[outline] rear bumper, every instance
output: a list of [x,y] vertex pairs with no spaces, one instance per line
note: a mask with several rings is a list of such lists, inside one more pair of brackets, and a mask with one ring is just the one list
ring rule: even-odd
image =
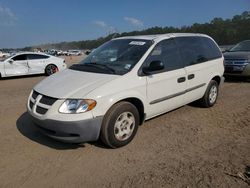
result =
[[223,76],[221,76],[220,87],[223,83],[224,85],[225,79],[225,77]]
[[102,121],[102,117],[98,117],[91,119],[79,121],[61,121],[48,119],[44,120],[41,120],[31,116],[33,121],[37,126],[41,132],[47,136],[57,140],[60,141],[68,143],[79,143],[98,140],[100,132]]

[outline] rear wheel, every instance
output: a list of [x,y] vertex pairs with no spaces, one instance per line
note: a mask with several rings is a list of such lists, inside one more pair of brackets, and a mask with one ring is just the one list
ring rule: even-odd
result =
[[131,142],[135,135],[137,131],[139,123],[139,113],[136,107],[132,104],[128,102],[122,102],[115,104],[106,114],[103,121],[101,132],[101,140],[108,146],[112,148],[116,148],[124,146]]
[[208,86],[204,96],[200,100],[201,105],[207,108],[210,107],[211,107],[216,103],[218,95],[219,90],[218,85],[218,84],[215,80],[211,80]]
[[50,64],[46,66],[45,70],[45,74],[49,76],[50,75],[54,74],[54,73],[58,72],[58,67],[57,66],[53,64]]

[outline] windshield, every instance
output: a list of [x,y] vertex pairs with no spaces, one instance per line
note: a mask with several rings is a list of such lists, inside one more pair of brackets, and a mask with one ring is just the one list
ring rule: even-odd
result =
[[90,55],[81,62],[79,64],[75,64],[70,67],[70,69],[82,71],[101,73],[122,75],[125,74],[131,70],[142,57],[152,44],[152,41],[148,40],[126,39],[119,39],[117,40],[113,40],[106,43],[101,46],[93,51]]
[[250,51],[250,40],[246,41],[244,41],[237,44],[231,49],[230,48],[230,52],[243,51]]

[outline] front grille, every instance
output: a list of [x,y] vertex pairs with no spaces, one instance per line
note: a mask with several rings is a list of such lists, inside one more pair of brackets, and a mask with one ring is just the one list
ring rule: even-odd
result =
[[226,64],[225,69],[225,73],[233,73],[238,74],[243,72],[246,66],[227,66]]
[[30,101],[29,103],[30,109],[32,109],[34,104],[34,103]]
[[57,99],[55,98],[50,97],[43,95],[40,101],[40,103],[48,105],[53,105],[55,101],[56,103]]
[[39,93],[34,90],[33,89],[32,98],[35,99],[36,99],[39,94]]
[[32,110],[34,109],[37,114],[43,115],[47,113],[47,112],[51,107],[57,100],[56,98],[51,97],[43,95],[33,90],[33,92],[30,98],[29,105],[30,109]]
[[248,64],[249,63],[247,59],[225,59],[225,65],[232,66],[244,66]]
[[39,115],[40,114],[44,115],[48,110],[48,109],[43,108],[39,106],[37,106],[36,111]]

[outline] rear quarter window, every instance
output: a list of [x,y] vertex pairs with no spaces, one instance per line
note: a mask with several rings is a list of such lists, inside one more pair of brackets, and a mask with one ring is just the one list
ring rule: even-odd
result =
[[201,37],[201,39],[203,43],[204,47],[206,51],[206,55],[209,60],[220,58],[222,57],[222,54],[220,50],[217,46],[214,41],[213,41],[209,38],[205,37]]
[[177,37],[175,39],[177,43],[183,60],[186,66],[194,65],[218,58],[220,58],[222,55],[219,49],[216,45],[210,38],[204,37]]

